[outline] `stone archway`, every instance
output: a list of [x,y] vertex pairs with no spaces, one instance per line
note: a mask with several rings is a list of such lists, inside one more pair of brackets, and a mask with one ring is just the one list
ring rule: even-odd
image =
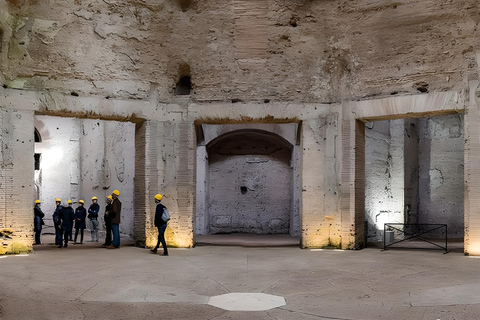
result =
[[296,136],[297,124],[289,124],[259,125],[212,125],[204,126],[205,140],[198,146],[197,173],[197,195],[196,234],[242,233],[257,234],[289,234],[296,237],[300,234],[300,224],[298,210],[298,191],[296,179],[298,168],[298,159],[296,146]]

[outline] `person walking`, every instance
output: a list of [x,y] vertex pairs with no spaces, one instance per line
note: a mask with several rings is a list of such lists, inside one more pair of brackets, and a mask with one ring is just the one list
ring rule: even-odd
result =
[[72,200],[68,200],[68,206],[63,208],[63,214],[62,227],[64,242],[64,247],[67,247],[69,239],[71,239],[72,235],[72,231],[74,219],[74,211],[72,207]]
[[81,235],[80,244],[83,244],[84,232],[84,230],[86,226],[86,222],[85,222],[87,214],[87,212],[85,208],[84,207],[84,200],[79,200],[79,205],[75,210],[75,226],[76,232],[75,230],[74,244],[78,244],[77,239],[79,230],[81,231]]
[[56,208],[53,214],[53,219],[55,231],[55,245],[58,245],[59,248],[62,248],[62,229],[63,211],[63,207],[61,204],[61,200],[60,198],[56,198]]
[[100,209],[100,207],[98,203],[98,198],[94,196],[93,198],[92,196],[92,203],[89,208],[88,211],[88,216],[87,216],[90,221],[91,235],[91,242],[98,242],[98,213]]
[[108,249],[112,249],[119,248],[120,244],[119,223],[120,225],[121,219],[121,203],[119,199],[118,198],[119,194],[120,194],[118,190],[114,190],[111,195],[113,200],[112,203],[112,208],[110,212],[109,211],[109,216],[111,219],[111,225],[113,234],[113,238],[112,245],[107,247]]
[[106,233],[105,243],[101,245],[107,247],[112,245],[112,235],[111,218],[109,215],[110,210],[111,212],[112,206],[113,197],[110,194],[106,199],[106,207],[104,217]]
[[156,208],[155,213],[154,224],[158,230],[158,238],[157,243],[154,249],[150,249],[152,253],[157,253],[157,249],[158,249],[161,242],[163,251],[163,256],[168,256],[168,251],[166,243],[164,234],[169,220],[170,219],[168,211],[166,207],[161,203],[162,195],[156,193],[155,198]]
[[35,201],[34,214],[34,222],[35,240],[35,244],[38,245],[42,244],[40,238],[42,227],[44,224],[43,217],[44,219],[44,214],[40,207],[41,203],[40,199]]
[[[61,226],[64,233],[64,235],[66,238],[67,236],[69,241],[73,241],[73,229],[75,217],[74,210],[72,206],[73,203],[72,200],[68,200],[68,206],[63,208],[64,212],[64,225],[65,223],[66,227]],[[70,228],[68,230],[67,226],[68,227]]]

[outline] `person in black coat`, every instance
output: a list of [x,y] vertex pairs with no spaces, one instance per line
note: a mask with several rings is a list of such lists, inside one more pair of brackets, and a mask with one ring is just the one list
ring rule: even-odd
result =
[[158,236],[157,243],[154,249],[150,249],[152,253],[156,253],[158,248],[161,242],[163,249],[164,253],[163,254],[164,256],[168,256],[168,251],[166,243],[164,234],[167,226],[168,220],[165,221],[162,217],[165,210],[168,212],[167,208],[162,204],[160,203],[163,195],[157,194],[155,197],[156,208],[155,215],[154,223],[158,230]]
[[41,209],[40,207],[41,201],[36,199],[35,203],[34,212],[34,224],[35,238],[35,242],[36,246],[41,244],[40,238],[42,227],[44,223],[43,218],[44,218],[44,214]]
[[68,199],[68,206],[63,209],[63,216],[62,228],[64,239],[64,247],[67,247],[68,244],[68,240],[72,238],[72,233],[73,223],[75,216],[74,211],[72,207],[72,201]]
[[74,244],[78,243],[77,242],[77,238],[79,230],[81,230],[81,239],[80,244],[83,244],[84,232],[86,225],[85,218],[86,220],[87,213],[86,209],[84,207],[84,202],[83,200],[79,200],[79,205],[76,209],[75,212],[75,227],[76,231],[75,232]]
[[62,248],[62,230],[63,210],[64,212],[63,207],[61,204],[61,200],[60,198],[56,198],[56,208],[53,215],[53,219],[55,231],[55,244],[60,248]]
[[113,198],[109,195],[106,200],[106,207],[104,217],[106,233],[105,243],[101,245],[107,247],[112,245],[112,236],[111,217],[110,218],[109,214],[111,211]]

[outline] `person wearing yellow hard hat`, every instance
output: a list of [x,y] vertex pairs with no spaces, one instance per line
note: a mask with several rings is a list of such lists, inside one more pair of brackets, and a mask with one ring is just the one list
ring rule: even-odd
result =
[[100,207],[98,203],[98,199],[95,195],[91,200],[92,200],[92,204],[90,206],[88,210],[88,215],[87,217],[90,221],[91,235],[91,242],[98,242],[98,224],[99,226],[98,217],[98,213],[100,209]]
[[157,253],[157,249],[158,249],[161,242],[163,251],[163,256],[168,256],[168,251],[165,239],[165,236],[164,236],[168,221],[170,220],[170,216],[168,210],[161,202],[162,198],[163,198],[161,194],[156,194],[154,198],[155,199],[156,207],[155,213],[154,224],[158,230],[158,237],[156,247],[150,250],[153,253]]
[[73,203],[72,200],[68,200],[68,206],[64,207],[63,211],[64,217],[63,216],[62,226],[64,241],[64,247],[68,247],[68,240],[72,241],[73,226],[74,220],[74,210],[72,206]]
[[112,236],[111,219],[109,216],[112,206],[113,197],[110,195],[106,198],[106,205],[104,217],[106,234],[105,242],[101,245],[107,247],[112,245]]
[[87,214],[87,212],[85,208],[84,207],[84,200],[80,200],[78,201],[79,205],[75,210],[75,231],[74,244],[78,244],[77,239],[79,231],[81,231],[81,235],[80,244],[83,244],[84,234],[84,230],[86,226],[86,222],[85,222]]
[[40,238],[41,234],[42,226],[44,223],[43,219],[45,215],[44,214],[40,207],[41,203],[40,199],[35,201],[34,212],[34,221],[35,241],[35,245],[39,245],[42,244]]
[[55,210],[53,214],[53,219],[55,231],[55,244],[60,248],[62,248],[63,235],[62,228],[62,222],[64,214],[63,213],[63,207],[61,204],[61,199],[59,198],[55,198],[56,206]]
[[121,221],[121,203],[119,199],[118,198],[120,194],[119,190],[114,190],[111,195],[113,200],[112,203],[112,208],[109,213],[113,235],[113,240],[111,245],[106,248],[110,249],[114,249],[119,248],[120,244],[120,240],[119,225]]

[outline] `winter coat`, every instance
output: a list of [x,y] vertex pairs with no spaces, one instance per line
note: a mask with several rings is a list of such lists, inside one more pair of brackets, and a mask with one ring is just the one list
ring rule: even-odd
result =
[[53,219],[54,225],[56,229],[61,228],[64,212],[63,207],[62,205],[58,205],[55,210],[53,215]]
[[73,208],[69,206],[63,208],[63,215],[62,230],[67,231],[71,231],[73,227],[73,223],[75,218],[75,214]]
[[88,211],[88,218],[91,219],[97,219],[98,217],[98,213],[100,209],[100,207],[98,203],[92,203],[89,208]]
[[110,215],[112,207],[112,204],[110,203],[106,205],[105,213],[104,216],[104,220],[106,224],[110,224],[111,223],[111,219]]
[[42,225],[44,224],[43,220],[44,214],[40,208],[41,207],[35,206],[34,209],[34,231],[41,231],[42,229]]
[[120,224],[121,216],[121,203],[119,199],[117,198],[113,200],[112,204],[112,208],[109,214],[109,216],[111,219],[111,224]]
[[86,220],[87,213],[86,209],[82,206],[80,206],[75,209],[75,228],[78,229],[85,229],[86,227],[85,218]]
[[162,219],[162,215],[163,213],[165,208],[166,208],[163,204],[159,203],[158,203],[156,207],[155,215],[154,224],[156,227],[160,226],[168,224]]

